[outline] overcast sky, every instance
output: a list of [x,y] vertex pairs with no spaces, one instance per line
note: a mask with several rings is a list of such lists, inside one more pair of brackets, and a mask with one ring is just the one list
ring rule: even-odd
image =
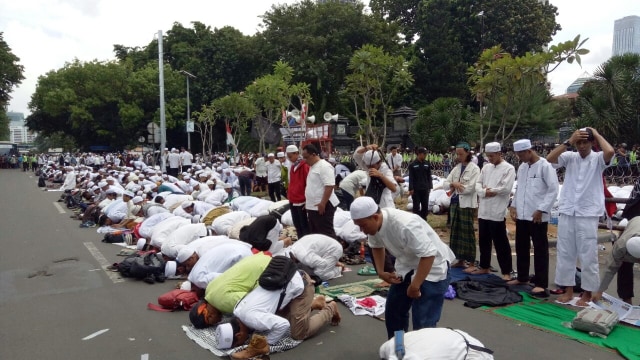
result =
[[[0,0],[0,31],[4,32],[4,39],[25,68],[25,81],[13,92],[9,110],[28,114],[27,105],[35,88],[38,77],[51,70],[57,69],[75,58],[84,61],[113,59],[113,44],[121,44],[127,46],[145,46],[153,39],[159,29],[166,33],[176,21],[189,28],[192,21],[199,21],[212,27],[233,26],[248,35],[255,34],[261,21],[258,17],[271,8],[272,0],[183,0],[179,1],[105,0]],[[553,94],[563,94],[568,86],[585,71],[591,73],[599,65],[610,57],[614,20],[629,15],[640,15],[640,1],[634,0],[551,0],[559,10],[558,21],[564,29],[554,37],[554,43],[572,39],[578,34],[590,39],[584,46],[592,51],[583,57],[582,69],[577,64],[569,65],[563,64],[550,75]],[[275,3],[293,3],[298,0],[276,0]]]

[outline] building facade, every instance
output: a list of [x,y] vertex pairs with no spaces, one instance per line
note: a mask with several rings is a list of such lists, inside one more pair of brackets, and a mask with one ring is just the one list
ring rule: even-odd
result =
[[9,117],[10,121],[9,125],[10,135],[10,141],[19,144],[32,144],[37,136],[36,133],[31,131],[26,127],[24,119],[24,114],[17,112],[7,112],[7,116]]
[[640,16],[627,16],[621,19],[615,20],[614,27],[614,31],[612,53],[613,56],[624,55],[622,54],[633,53],[640,54]]

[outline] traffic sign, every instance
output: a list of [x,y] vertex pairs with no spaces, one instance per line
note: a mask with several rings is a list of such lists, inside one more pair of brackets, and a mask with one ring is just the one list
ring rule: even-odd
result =
[[190,133],[194,132],[194,121],[187,121],[186,124],[186,132]]

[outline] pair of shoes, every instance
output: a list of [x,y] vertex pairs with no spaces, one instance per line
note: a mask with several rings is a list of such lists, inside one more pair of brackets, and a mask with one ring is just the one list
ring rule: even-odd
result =
[[250,342],[247,348],[238,352],[232,354],[229,356],[233,359],[250,359],[258,356],[267,355],[270,349],[266,337],[262,335],[254,334],[251,338]]
[[548,289],[543,289],[545,290],[536,292],[530,291],[529,294],[535,297],[540,298],[547,298],[551,295],[550,294]]
[[358,275],[367,276],[373,276],[377,275],[377,273],[374,267],[366,266],[365,266],[360,269],[359,269],[357,273]]

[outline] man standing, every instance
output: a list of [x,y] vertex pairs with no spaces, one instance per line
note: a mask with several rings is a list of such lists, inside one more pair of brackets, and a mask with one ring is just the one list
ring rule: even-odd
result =
[[274,202],[281,201],[281,165],[280,161],[276,160],[273,153],[268,153],[268,160],[266,164],[267,171],[268,191],[270,199]]
[[[604,213],[604,186],[602,176],[603,171],[609,164],[614,155],[614,148],[593,128],[582,128],[574,132],[569,139],[549,153],[547,159],[550,163],[559,165],[566,168],[565,179],[559,201],[559,214],[557,252],[557,263],[555,275],[555,281],[557,285],[566,286],[565,294],[556,299],[560,302],[570,302],[573,298],[573,288],[575,282],[576,260],[580,260],[582,275],[581,287],[585,290],[576,305],[585,307],[591,299],[592,292],[598,290],[599,285],[599,266],[598,261],[597,238],[598,218]],[[597,144],[601,148],[601,152],[592,152],[592,147]],[[578,151],[573,153],[565,150],[574,145]]]
[[505,217],[510,195],[515,179],[515,170],[513,166],[502,159],[501,146],[498,142],[487,143],[485,149],[489,163],[483,167],[475,186],[479,199],[478,220],[480,259],[479,268],[469,267],[465,272],[476,274],[489,274],[490,270],[492,242],[495,247],[499,265],[504,280],[511,280],[512,264],[511,248],[506,233],[506,222]]
[[260,155],[256,154],[257,157],[254,163],[254,167],[256,175],[256,181],[255,185],[258,190],[254,189],[254,191],[264,191],[264,187],[267,182],[267,169],[265,160],[264,155]]
[[289,187],[287,196],[290,203],[290,208],[292,219],[298,238],[299,239],[309,234],[309,227],[305,205],[305,194],[307,181],[307,177],[309,173],[309,166],[300,156],[298,147],[295,145],[290,145],[286,147],[286,154],[291,164],[289,172]]
[[390,153],[387,155],[386,160],[387,163],[391,169],[394,176],[401,176],[401,169],[403,158],[402,160],[402,155],[398,154],[397,147],[393,145],[390,149]]
[[302,157],[310,167],[305,190],[305,206],[307,213],[310,233],[317,233],[336,238],[333,222],[335,212],[339,201],[334,192],[335,183],[334,170],[332,166],[327,162],[319,157],[319,151],[313,144],[309,144],[303,147]]
[[350,209],[352,219],[368,237],[368,242],[371,247],[376,264],[385,264],[385,249],[396,258],[396,272],[391,273],[383,271],[382,266],[376,266],[376,271],[381,279],[391,284],[387,298],[385,320],[388,338],[392,338],[397,330],[408,331],[409,310],[411,310],[413,330],[429,327],[435,327],[441,316],[445,293],[450,283],[449,265],[455,258],[454,254],[427,223],[416,215],[392,208],[379,208],[372,198],[364,196],[354,200]]
[[168,165],[167,173],[171,176],[177,177],[179,172],[180,161],[181,159],[177,149],[173,148],[172,149],[170,153],[169,153],[167,157]]
[[540,157],[532,148],[530,140],[524,139],[514,142],[513,146],[516,154],[521,162],[517,172],[517,189],[510,208],[510,215],[516,224],[516,249],[518,278],[510,281],[508,285],[523,284],[529,283],[530,253],[530,243],[533,242],[534,254],[534,287],[531,291],[532,296],[545,297],[549,296],[548,287],[549,255],[547,234],[550,210],[556,199],[558,191],[558,181],[556,171],[545,159]]
[[180,155],[182,168],[182,172],[188,172],[191,168],[193,160],[193,156],[188,150],[183,147],[182,146]]
[[413,213],[418,214],[421,218],[426,219],[428,213],[429,193],[433,186],[432,181],[431,168],[430,163],[425,160],[427,152],[427,148],[421,147],[417,149],[417,159],[409,165],[409,194],[412,198],[413,202]]

